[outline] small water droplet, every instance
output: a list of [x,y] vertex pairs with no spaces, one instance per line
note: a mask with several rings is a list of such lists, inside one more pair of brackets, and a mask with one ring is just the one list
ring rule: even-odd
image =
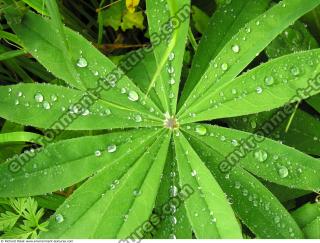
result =
[[221,66],[221,68],[224,72],[225,71],[228,69],[228,64],[227,63],[223,63]]
[[263,90],[261,87],[257,87],[256,90],[257,93],[260,94],[264,91]]
[[300,71],[298,67],[292,67],[291,70],[290,69],[292,75],[297,76],[300,74]]
[[191,174],[193,177],[197,175],[196,169],[195,171],[194,169],[191,173]]
[[168,60],[171,61],[174,59],[175,55],[173,52],[171,52],[168,57]]
[[102,153],[100,152],[102,151],[99,150],[95,151],[95,155],[96,157],[100,157]]
[[57,214],[55,217],[55,221],[58,223],[62,223],[64,221],[64,217],[60,214]]

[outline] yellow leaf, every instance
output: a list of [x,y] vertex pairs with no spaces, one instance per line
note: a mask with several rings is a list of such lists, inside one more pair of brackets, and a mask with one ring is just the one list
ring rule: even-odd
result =
[[130,13],[134,13],[135,11],[135,9],[138,5],[140,1],[141,0],[126,0],[126,6],[128,10]]

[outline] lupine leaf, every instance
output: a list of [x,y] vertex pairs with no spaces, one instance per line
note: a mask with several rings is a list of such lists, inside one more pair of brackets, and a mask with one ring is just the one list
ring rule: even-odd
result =
[[[148,153],[141,155],[141,153],[136,153],[132,156],[127,157],[118,164],[111,165],[100,171],[79,188],[57,211],[55,217],[52,218],[48,232],[41,235],[42,238],[77,238],[81,237],[90,238],[125,238],[131,235],[138,236],[141,232],[138,227],[141,227],[151,214],[153,205],[160,182],[160,178],[164,165],[170,137],[163,133],[160,137],[147,146]],[[64,218],[63,224],[57,222],[57,216]],[[119,198],[123,198],[119,204]]]
[[[218,168],[219,162],[225,158],[217,148],[216,144],[206,138],[193,133],[189,135],[189,131],[187,131],[187,137],[188,139],[203,161],[206,161],[206,165],[217,180],[227,195],[232,206],[236,214],[250,229],[259,238],[267,238],[271,239],[278,238],[302,238],[303,236],[301,231],[295,221],[281,204],[262,183],[244,169],[238,166],[236,167],[228,174],[222,173]],[[282,224],[286,228],[280,228]]]
[[[230,82],[256,57],[257,53],[260,53],[272,40],[293,22],[307,12],[311,10],[319,4],[320,0],[311,0],[307,2],[300,0],[284,0],[250,22],[243,28],[228,42],[224,46],[216,57],[211,61],[207,69],[203,74],[201,78],[188,97],[189,97],[180,109],[179,114],[185,113],[187,107],[190,114],[190,109],[193,105],[198,106],[206,101],[207,110],[210,104],[208,99],[205,99],[214,91],[220,89],[226,85],[226,82]],[[196,99],[199,101],[195,103]]]
[[242,238],[240,228],[233,212],[222,190],[216,180],[211,176],[210,172],[182,134],[177,133],[175,137],[175,146],[177,158],[177,165],[180,185],[189,184],[195,191],[190,197],[186,199],[185,204],[188,218],[197,238]]
[[69,186],[86,178],[108,165],[117,164],[128,156],[138,156],[145,151],[144,146],[151,142],[149,140],[159,132],[149,129],[143,129],[130,132],[128,131],[97,136],[84,137],[62,141],[55,144],[51,144],[38,152],[26,152],[20,156],[0,165],[0,184],[1,186],[0,197],[39,195],[57,190]]

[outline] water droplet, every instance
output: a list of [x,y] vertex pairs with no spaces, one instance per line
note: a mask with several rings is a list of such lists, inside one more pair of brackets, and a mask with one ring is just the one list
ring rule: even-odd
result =
[[258,150],[254,152],[254,157],[257,161],[262,162],[266,161],[268,157],[268,156],[267,152],[263,150]]
[[55,217],[55,221],[58,223],[62,223],[64,221],[64,217],[60,214],[57,214]]
[[139,98],[139,96],[137,92],[133,91],[129,91],[128,98],[129,100],[133,101],[137,101]]
[[251,31],[251,28],[249,27],[245,27],[245,31],[248,33],[252,32]]
[[110,153],[112,153],[116,151],[117,150],[117,146],[115,144],[111,144],[113,145],[110,145],[107,147],[107,151]]
[[57,102],[57,96],[55,95],[51,95],[51,101],[55,102],[56,100]]
[[40,93],[36,93],[36,95],[34,97],[37,103],[38,102],[40,103],[43,102],[44,98],[42,94]]
[[264,91],[263,90],[261,87],[257,87],[256,90],[257,93],[260,94]]
[[274,82],[274,78],[271,76],[269,76],[265,78],[265,84],[269,86],[273,84]]
[[284,166],[282,166],[278,169],[278,173],[281,178],[286,178],[287,177],[289,173],[288,169]]
[[142,117],[140,115],[136,115],[135,118],[136,123],[137,122],[141,122],[142,121]]
[[204,136],[207,132],[207,131],[206,127],[202,126],[203,125],[198,125],[197,127],[196,125],[195,132],[202,136],[203,134]]
[[77,66],[81,68],[87,67],[88,64],[86,59],[82,57],[80,57],[77,62]]
[[238,53],[240,50],[240,49],[239,45],[234,45],[232,46],[232,50],[234,53]]
[[295,76],[298,76],[300,73],[300,71],[298,67],[292,67],[291,70],[291,74]]
[[127,92],[126,89],[127,88],[121,88],[120,92],[123,94],[125,94]]
[[87,109],[85,109],[82,113],[83,116],[86,116],[90,114],[90,111]]
[[136,188],[133,192],[134,197],[135,196],[137,196],[141,195],[141,191],[137,189]]
[[175,85],[175,81],[176,82],[174,78],[170,78],[169,80],[169,84],[173,85],[174,83]]
[[43,108],[47,110],[49,110],[51,107],[49,103],[50,102],[44,101],[43,104]]
[[228,64],[227,63],[223,63],[221,66],[221,68],[224,72],[225,71],[228,69]]
[[174,68],[171,66],[170,65],[167,69],[167,71],[169,74],[173,74],[174,72]]
[[18,97],[20,97],[24,94],[22,92],[18,92],[17,96],[18,94]]
[[100,157],[102,153],[100,152],[102,151],[99,150],[95,151],[95,155],[96,157]]
[[195,171],[194,169],[191,173],[191,174],[193,177],[197,175],[196,169]]
[[174,59],[175,55],[173,52],[171,52],[168,57],[168,60],[171,61]]
[[176,197],[178,193],[178,191],[177,187],[173,185],[174,186],[170,186],[170,194],[172,197]]

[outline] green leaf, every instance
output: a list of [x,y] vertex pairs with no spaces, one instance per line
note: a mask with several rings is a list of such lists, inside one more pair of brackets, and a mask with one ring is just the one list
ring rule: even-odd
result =
[[[178,2],[173,0],[159,1],[147,0],[147,13],[149,27],[149,31],[154,51],[154,55],[156,60],[157,66],[156,72],[153,75],[148,90],[149,93],[152,87],[154,88],[164,107],[165,111],[171,115],[175,114],[182,65],[185,50],[185,46],[184,44],[187,37],[189,23],[190,5],[190,0],[183,0]],[[175,23],[170,25],[172,19],[176,19]],[[157,13],[161,12],[160,15]]]
[[[210,142],[211,147],[219,148],[222,159],[219,164],[221,172],[228,174],[234,167],[241,166],[253,174],[266,180],[272,182],[292,188],[317,191],[320,187],[320,179],[317,172],[320,168],[320,162],[316,159],[287,146],[281,144],[273,140],[256,135],[222,127],[206,125],[201,125],[202,129],[207,133],[202,137]],[[190,125],[187,129],[183,129],[188,133],[198,135],[197,125]]]
[[[96,130],[110,128],[138,127],[143,125],[147,126],[154,125],[161,126],[162,122],[160,118],[148,113],[140,112],[140,107],[144,106],[141,104],[137,104],[137,110],[127,108],[125,109],[116,105],[97,98],[92,94],[60,86],[44,84],[19,84],[12,86],[0,86],[0,93],[2,100],[0,107],[0,116],[14,122],[21,124],[44,128],[72,130]],[[45,115],[45,120],[42,116]]]
[[202,120],[231,117],[245,115],[269,110],[280,107],[286,104],[300,101],[320,92],[318,85],[318,76],[320,72],[319,60],[320,49],[316,49],[308,51],[287,55],[270,61],[257,67],[250,71],[232,80],[227,81],[218,87],[213,91],[187,110],[179,112],[179,118],[181,123],[187,123]]
[[319,203],[315,203],[311,204],[312,203],[308,203],[297,209],[293,212],[292,213],[293,218],[294,218],[301,228],[303,228],[309,224],[313,221],[317,219],[317,217],[320,217],[320,205]]
[[305,227],[304,226],[303,230],[305,234],[308,239],[319,239],[320,237],[320,217],[317,217],[317,218]]
[[[141,154],[134,151],[132,156],[128,156],[120,163],[108,166],[81,186],[57,211],[55,215],[51,220],[48,232],[41,235],[41,238],[116,238],[123,239],[128,237],[132,238],[141,238],[141,229],[146,230],[145,225],[152,210],[160,182],[162,172],[165,162],[166,154],[170,137],[167,133],[163,133],[158,139],[154,138],[153,143],[147,146],[148,153]],[[57,217],[63,217],[63,222],[57,220]],[[148,228],[152,227],[150,221]]]
[[0,143],[8,143],[25,142],[31,142],[39,140],[41,136],[37,134],[29,132],[12,132],[10,133],[4,133],[0,134]]
[[175,144],[177,159],[177,165],[179,176],[180,185],[190,185],[194,192],[185,202],[185,206],[190,223],[197,238],[242,238],[240,228],[231,207],[228,202],[222,190],[218,184],[197,154],[190,145],[184,136],[178,132],[175,136]]
[[58,190],[65,187],[70,186],[90,176],[99,170],[107,166],[118,164],[130,157],[135,158],[135,156],[145,152],[145,148],[150,142],[150,141],[159,131],[152,129],[142,129],[133,131],[117,132],[104,135],[88,137],[84,137],[62,141],[57,143],[51,144],[39,151],[27,151],[23,154],[5,163],[0,164],[0,188],[1,186],[0,196],[4,197],[40,195]]
[[0,231],[2,231],[10,229],[14,226],[20,217],[20,215],[18,214],[13,213],[9,211],[0,214]]
[[205,31],[208,25],[209,20],[210,20],[209,16],[203,11],[196,6],[194,5],[191,7],[192,11],[192,18],[195,28],[199,33],[203,34]]
[[179,111],[179,115],[186,115],[186,111],[188,106],[188,114],[192,110],[202,111],[199,109],[194,109],[193,105],[199,107],[201,103],[207,110],[210,105],[208,96],[225,86],[229,83],[256,57],[257,53],[260,53],[272,40],[293,22],[307,12],[311,10],[319,4],[320,0],[311,0],[307,2],[300,0],[284,0],[250,22],[243,28],[227,43],[223,47],[215,58],[209,62],[208,67],[204,73],[201,73],[202,77],[190,94]]
[[175,152],[173,146],[170,145],[167,158],[156,202],[155,210],[155,214],[161,219],[157,226],[155,231],[153,234],[153,238],[158,239],[188,239],[192,238],[192,229],[187,216],[185,206],[184,208],[183,200],[177,200],[178,198],[173,196],[176,187],[177,191],[181,193],[185,190],[190,188],[180,188],[177,168],[175,164],[173,164]]
[[[52,22],[32,13],[28,12],[24,17],[22,22],[18,24],[12,24],[12,27],[23,43],[25,47],[35,58],[57,77],[76,87],[89,90],[96,96],[120,108],[130,110],[139,110],[142,112],[150,113],[150,107],[156,112],[161,112],[149,98],[145,96],[121,70],[117,68],[108,58],[103,55],[96,49],[85,39],[73,31],[67,28],[63,29],[68,48],[68,55],[71,55],[72,63],[76,73],[77,78],[75,79],[65,64],[66,60],[64,52],[65,47],[61,40],[56,35]],[[134,91],[135,101],[128,99],[128,95]]]
[[124,14],[124,15],[122,19],[121,29],[124,31],[129,30],[127,29],[132,29],[135,27],[142,30],[145,28],[144,23],[144,16],[142,11],[139,11],[132,13],[128,11]]
[[236,0],[227,5],[224,5],[215,11],[208,24],[206,31],[200,41],[200,43],[194,56],[190,73],[183,90],[179,103],[180,108],[186,100],[208,67],[210,61],[214,59],[222,49],[227,42],[248,22],[266,10],[268,6],[269,0],[255,1],[257,0]]
[[194,148],[218,182],[223,190],[227,195],[230,202],[236,214],[249,229],[259,238],[269,239],[290,238],[302,238],[303,236],[301,231],[294,220],[287,211],[277,199],[258,179],[239,166],[236,166],[229,174],[222,173],[219,169],[219,163],[224,159],[224,155],[221,152],[221,147],[212,142],[214,135],[209,139],[205,136],[199,136],[187,130],[186,135],[192,146]]

